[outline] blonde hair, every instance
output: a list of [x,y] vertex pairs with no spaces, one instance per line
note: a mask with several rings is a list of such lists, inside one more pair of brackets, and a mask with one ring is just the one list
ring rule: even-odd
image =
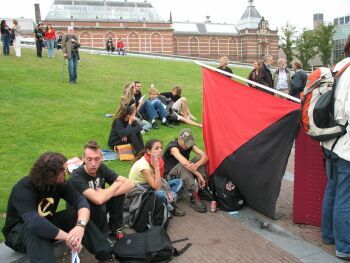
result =
[[124,95],[126,102],[127,100],[127,104],[134,99],[135,91],[135,86],[134,82],[130,82],[125,85],[124,90],[123,97]]
[[222,59],[223,61],[227,66],[229,64],[229,60],[227,56],[224,56],[220,58],[220,62]]
[[148,93],[149,93],[150,96],[152,93],[157,93],[155,94],[160,95],[160,93],[154,86],[150,86],[152,87],[150,88]]

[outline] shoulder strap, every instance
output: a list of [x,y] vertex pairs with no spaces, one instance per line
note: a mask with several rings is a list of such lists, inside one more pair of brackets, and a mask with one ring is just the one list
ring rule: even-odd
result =
[[[335,72],[334,78],[338,78],[350,65],[350,62],[348,62],[344,67],[339,70],[340,71]],[[333,68],[330,70],[333,70],[334,66]]]

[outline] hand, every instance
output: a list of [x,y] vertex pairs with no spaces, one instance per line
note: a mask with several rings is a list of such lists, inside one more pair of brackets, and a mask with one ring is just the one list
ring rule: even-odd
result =
[[159,170],[159,160],[156,154],[152,154],[151,159],[151,163],[153,167],[155,170]]
[[65,241],[67,245],[71,250],[76,252],[78,253],[80,252],[82,248],[82,244],[81,244],[83,236],[84,236],[84,228],[80,226],[75,226],[68,234],[68,235]]
[[198,183],[200,188],[204,188],[206,184],[205,180],[204,180],[203,176],[198,176],[197,179]]
[[64,58],[68,58],[68,55],[66,54],[64,54]]
[[174,199],[173,194],[170,190],[168,193],[167,191],[167,195],[169,203],[175,202],[174,201]]
[[124,136],[122,139],[123,142],[127,142],[128,139],[127,136]]
[[189,171],[194,172],[198,169],[198,165],[195,164],[191,162],[187,162],[189,163],[186,165],[186,167]]

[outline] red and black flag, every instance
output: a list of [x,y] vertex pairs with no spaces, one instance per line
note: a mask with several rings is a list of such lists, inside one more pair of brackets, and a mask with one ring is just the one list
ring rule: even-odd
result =
[[300,104],[280,98],[237,82],[209,69],[202,67],[203,81],[203,135],[205,147],[209,158],[209,175],[228,177],[239,188],[247,203],[250,207],[263,214],[272,218],[275,218],[275,206],[280,191],[281,181],[286,169],[289,155],[297,132],[300,109]]

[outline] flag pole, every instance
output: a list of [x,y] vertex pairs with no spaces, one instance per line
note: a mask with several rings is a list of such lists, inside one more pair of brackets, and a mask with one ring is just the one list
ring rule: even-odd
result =
[[210,66],[198,61],[195,61],[196,64],[206,68],[220,73],[240,80],[251,84],[255,86],[257,86],[263,89],[279,95],[286,98],[298,103],[301,103],[301,100],[299,99],[284,93],[261,84],[247,79],[234,74],[230,73],[227,72]]

